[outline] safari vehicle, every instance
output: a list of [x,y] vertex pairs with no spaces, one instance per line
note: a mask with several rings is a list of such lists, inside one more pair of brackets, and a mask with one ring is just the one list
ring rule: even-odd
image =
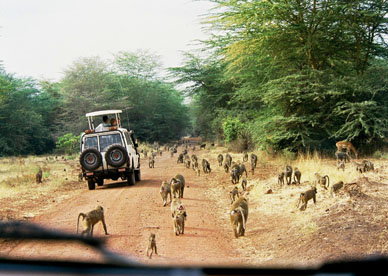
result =
[[[119,110],[105,110],[88,113],[86,115],[89,127],[81,136],[80,151],[81,149],[80,162],[83,176],[87,181],[89,190],[95,190],[95,184],[101,187],[104,183],[104,179],[109,179],[116,180],[120,178],[127,181],[128,185],[134,185],[136,181],[141,181],[140,162],[140,155],[137,150],[138,145],[135,141],[133,132],[121,127],[120,115],[123,111]],[[107,126],[106,125],[102,128],[97,128],[94,121],[95,117],[105,116],[111,116],[116,120],[117,125]]]

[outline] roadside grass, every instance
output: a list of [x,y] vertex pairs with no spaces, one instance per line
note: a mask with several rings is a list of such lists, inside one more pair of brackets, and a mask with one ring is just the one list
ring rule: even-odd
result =
[[[56,161],[54,156],[29,156],[25,158],[16,158],[12,157],[8,158],[0,158],[0,200],[8,211],[16,213],[18,208],[24,213],[33,211],[22,207],[28,205],[33,205],[33,202],[52,200],[56,197],[61,198],[56,193],[61,193],[65,191],[77,189],[77,187],[81,187],[82,183],[78,183],[77,177],[79,170],[76,160],[63,160],[59,157]],[[36,175],[40,167],[42,170],[42,183],[36,183]]]

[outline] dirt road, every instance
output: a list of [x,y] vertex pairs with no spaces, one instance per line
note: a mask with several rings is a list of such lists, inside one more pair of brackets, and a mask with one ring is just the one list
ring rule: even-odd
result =
[[[112,250],[144,262],[150,262],[160,264],[176,264],[180,265],[205,264],[209,265],[216,264],[231,265],[243,262],[237,251],[233,249],[232,244],[224,241],[232,239],[231,227],[224,219],[220,219],[219,209],[215,208],[214,203],[206,194],[205,176],[196,177],[193,170],[184,168],[182,164],[176,164],[176,157],[172,158],[166,154],[157,157],[154,170],[147,167],[146,160],[142,160],[142,181],[131,187],[122,182],[112,182],[101,187],[97,186],[95,191],[88,191],[85,183],[85,189],[77,195],[48,210],[45,214],[34,218],[33,221],[48,227],[73,232],[76,228],[76,220],[79,212],[85,212],[100,204],[105,208],[107,226],[108,230],[108,247]],[[182,173],[186,179],[186,187],[183,201],[187,209],[188,216],[184,235],[175,236],[169,206],[163,208],[159,190],[162,180],[169,180],[177,173]],[[36,243],[24,243],[8,249],[5,253],[13,256],[54,258],[59,257],[67,259],[90,259],[99,258],[98,254],[87,248],[74,244],[57,245]],[[158,255],[149,260],[145,256],[145,249],[148,237],[151,232],[156,234],[158,250]],[[96,236],[104,236],[102,224],[98,224],[95,228],[94,232]]]

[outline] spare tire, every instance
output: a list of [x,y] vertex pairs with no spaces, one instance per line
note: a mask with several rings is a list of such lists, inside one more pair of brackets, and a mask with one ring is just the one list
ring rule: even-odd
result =
[[97,149],[91,148],[90,148],[83,151],[80,157],[80,162],[81,166],[87,170],[92,171],[96,169],[102,165],[102,158],[100,153]]
[[128,155],[126,150],[123,146],[119,145],[111,145],[107,150],[105,154],[105,159],[108,165],[115,167],[120,167],[124,165],[127,161],[128,159]]

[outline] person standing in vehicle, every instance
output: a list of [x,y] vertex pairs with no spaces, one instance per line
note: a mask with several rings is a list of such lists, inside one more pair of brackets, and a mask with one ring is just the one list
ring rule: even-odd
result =
[[104,115],[103,118],[103,123],[101,123],[97,126],[95,130],[96,132],[107,131],[109,130],[110,125],[108,116]]

